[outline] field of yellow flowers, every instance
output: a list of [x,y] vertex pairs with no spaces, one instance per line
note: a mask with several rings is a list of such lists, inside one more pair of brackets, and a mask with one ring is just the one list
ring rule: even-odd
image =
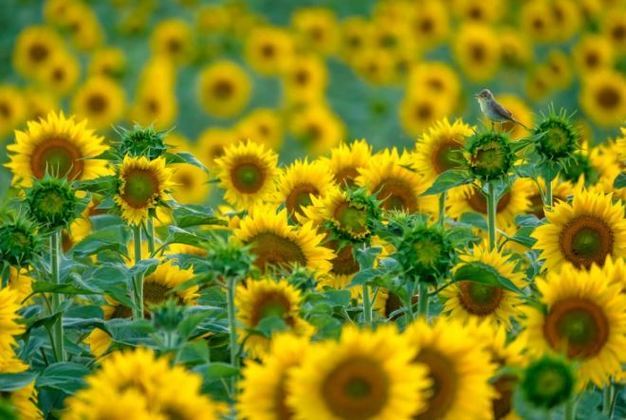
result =
[[[353,420],[626,419],[626,1],[620,0],[2,0],[0,7],[0,279],[0,419],[123,420],[247,419],[252,420]],[[484,88],[492,91],[507,121],[495,121]]]

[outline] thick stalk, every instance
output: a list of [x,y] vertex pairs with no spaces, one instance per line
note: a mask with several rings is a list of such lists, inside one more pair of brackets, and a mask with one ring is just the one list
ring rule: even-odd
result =
[[148,244],[148,248],[150,255],[151,259],[154,255],[155,251],[155,234],[153,217],[149,216],[147,220],[146,231],[147,240]]
[[[227,311],[229,327],[230,362],[233,367],[238,367],[239,363],[237,338],[235,298],[235,291],[237,278],[233,276],[228,278],[227,283]],[[236,388],[237,377],[235,374],[231,379],[231,390],[233,397],[236,393],[237,387]]]
[[[134,279],[134,296],[135,298],[134,319],[143,319],[144,315],[143,283],[143,273],[137,273]],[[135,266],[142,260],[141,249],[142,241],[141,228],[138,224],[133,227],[134,254]]]
[[364,323],[369,326],[373,325],[372,324],[372,306],[370,297],[369,292],[369,287],[367,284],[363,284],[362,291],[363,309],[363,313]]
[[439,225],[443,227],[444,225],[446,208],[445,210],[446,197],[446,193],[445,191],[440,194],[439,199],[439,212],[438,221]]
[[418,317],[423,317],[428,318],[429,297],[428,294],[427,285],[425,282],[421,281],[418,286]]
[[[60,230],[55,230],[50,237],[50,263],[52,280],[54,284],[60,284],[60,256],[61,252],[60,247]],[[64,333],[62,321],[62,312],[52,326],[52,335],[53,339],[52,344],[54,354],[57,361],[60,362],[65,360],[64,341]],[[59,312],[62,298],[61,293],[52,293],[51,300],[51,311],[53,314]]]
[[547,211],[552,209],[553,201],[553,195],[552,182],[547,180],[545,180],[545,195],[544,210]]
[[496,244],[496,231],[497,229],[496,224],[497,198],[495,192],[494,184],[491,180],[488,184],[487,204],[488,220],[488,227],[489,249],[491,250],[495,248]]

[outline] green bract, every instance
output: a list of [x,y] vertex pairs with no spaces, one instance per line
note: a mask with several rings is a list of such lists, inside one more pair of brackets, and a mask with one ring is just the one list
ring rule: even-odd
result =
[[552,110],[534,130],[534,134],[538,136],[538,139],[536,147],[539,154],[546,159],[563,159],[571,157],[577,148],[580,137],[579,133],[573,125],[566,114],[563,110],[557,114]]
[[69,225],[78,215],[78,206],[79,202],[74,192],[72,187],[67,180],[48,177],[43,179],[35,182],[31,188],[26,191],[26,203],[31,217],[34,221],[43,226],[50,229],[55,229]]
[[565,402],[571,398],[573,394],[575,385],[575,374],[568,362],[561,358],[550,356],[546,356],[534,361],[527,366],[520,384],[521,391],[525,399],[534,406],[549,409]]
[[509,137],[506,134],[498,132],[486,132],[484,133],[479,133],[470,138],[466,145],[466,156],[470,172],[476,177],[484,181],[500,178],[505,176],[510,170],[514,162],[514,154],[511,148]]
[[17,220],[0,225],[0,259],[14,266],[24,266],[29,265],[37,254],[41,247],[41,241],[33,224],[23,219],[17,219]]
[[167,149],[164,139],[166,132],[157,131],[150,127],[144,128],[136,124],[132,130],[121,129],[121,140],[118,144],[118,154],[121,156],[129,155],[134,157],[143,156],[153,160],[163,155]]

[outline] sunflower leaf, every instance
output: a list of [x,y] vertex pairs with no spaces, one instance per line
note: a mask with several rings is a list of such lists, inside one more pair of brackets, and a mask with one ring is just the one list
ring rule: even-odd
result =
[[467,170],[451,169],[439,175],[431,187],[420,195],[431,195],[440,194],[447,191],[452,188],[458,186],[471,183],[474,180]]
[[19,373],[8,373],[0,374],[0,392],[10,392],[18,390],[23,388],[35,380],[36,374],[32,372],[23,372]]
[[614,183],[614,188],[625,188],[626,186],[626,172],[622,172],[615,178]]
[[500,275],[496,269],[486,264],[479,262],[470,262],[460,267],[454,274],[454,281],[471,281],[487,285],[503,288],[516,293],[523,293],[520,289],[508,279]]
[[83,377],[91,372],[89,369],[81,364],[69,362],[60,362],[49,365],[41,374],[37,379],[36,384],[38,388],[46,387],[56,389],[69,394],[73,394],[84,386],[84,382]]
[[207,168],[197,159],[196,159],[194,155],[188,152],[179,152],[175,153],[165,153],[165,159],[168,164],[185,163],[195,166],[207,171]]
[[192,226],[207,225],[227,225],[226,221],[215,216],[212,208],[203,206],[197,205],[191,205],[187,206],[181,206],[174,209],[174,216],[177,226],[184,228]]

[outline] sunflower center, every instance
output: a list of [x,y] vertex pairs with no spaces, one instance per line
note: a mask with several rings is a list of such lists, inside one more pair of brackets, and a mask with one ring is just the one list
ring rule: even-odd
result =
[[150,201],[154,199],[156,195],[158,195],[160,184],[158,179],[152,171],[145,169],[134,169],[126,173],[122,196],[125,202],[133,208],[143,208],[150,204]]
[[620,102],[621,97],[619,93],[613,88],[609,86],[603,86],[596,94],[596,99],[598,103],[602,108],[611,110],[615,108]]
[[260,297],[253,306],[251,316],[251,325],[256,326],[264,318],[272,316],[275,316],[284,320],[288,325],[293,326],[293,320],[289,313],[291,306],[289,301],[285,295],[279,292],[268,292]]
[[600,58],[596,51],[589,51],[585,56],[585,62],[588,68],[593,68],[597,67],[600,61]]
[[36,63],[39,63],[43,61],[48,57],[50,52],[48,48],[42,44],[36,43],[31,45],[29,49],[29,56],[32,61]]
[[146,107],[151,114],[155,114],[159,112],[160,108],[160,105],[158,101],[153,98],[149,98],[145,103]]
[[176,38],[170,38],[167,42],[167,48],[170,52],[171,53],[175,54],[181,50],[182,44],[180,40]]
[[425,266],[433,266],[440,260],[441,256],[442,248],[442,244],[428,237],[419,239],[413,246],[416,253],[416,258],[419,262],[421,264]]
[[499,306],[505,294],[501,288],[471,281],[461,281],[459,284],[459,292],[458,297],[461,304],[466,311],[474,315],[483,316],[492,314]]
[[103,95],[99,94],[93,94],[87,98],[87,107],[89,111],[96,114],[102,112],[107,109],[108,104],[107,100]]
[[65,175],[69,179],[77,178],[82,173],[84,166],[80,149],[75,145],[63,139],[50,139],[35,146],[31,156],[31,168],[33,175],[37,178],[43,178],[46,174],[46,170],[52,175],[63,177]]
[[613,234],[610,227],[602,220],[593,216],[582,215],[574,219],[562,229],[560,240],[561,249],[566,259],[578,267],[583,267],[588,268],[594,263],[602,265],[609,254],[611,254],[613,247]]
[[335,179],[340,186],[347,186],[351,187],[355,185],[355,180],[359,174],[357,168],[352,166],[347,166],[337,171],[335,175]]
[[496,142],[490,142],[477,149],[472,157],[472,161],[476,167],[489,173],[499,171],[505,167],[506,159],[506,155],[500,144]]
[[[487,214],[487,201],[485,196],[478,190],[474,189],[467,199],[467,201],[472,210],[479,213],[483,214]],[[507,192],[501,196],[496,206],[497,213],[503,211],[509,204],[511,200],[511,196],[510,192]]]
[[481,8],[477,7],[471,7],[468,11],[468,15],[471,19],[476,20],[481,20],[483,17],[483,12]]
[[611,32],[611,36],[615,41],[620,42],[625,38],[626,38],[626,26],[616,25]]
[[378,361],[363,357],[353,357],[337,365],[328,375],[322,384],[322,395],[330,411],[338,417],[345,419],[360,419],[376,417],[383,409],[388,399],[389,389],[389,378]]
[[213,94],[217,99],[224,100],[229,99],[233,94],[235,89],[231,81],[226,79],[222,79],[215,82],[212,87]]
[[428,405],[427,410],[414,418],[420,420],[443,418],[453,404],[457,396],[458,386],[458,376],[454,369],[455,363],[435,349],[423,348],[419,353],[415,362],[425,364],[429,370],[429,375],[432,382],[431,394],[428,400]]
[[532,24],[535,30],[540,31],[541,31],[544,29],[545,23],[541,18],[537,17],[533,19]]
[[331,273],[339,275],[351,275],[359,271],[359,266],[353,254],[353,249],[351,245],[345,245],[339,249],[339,243],[336,241],[329,241],[326,245],[335,251],[335,257],[331,260],[332,268]]
[[61,68],[54,68],[52,72],[52,76],[53,80],[60,83],[61,82],[65,79],[65,74],[66,76],[65,70]]
[[309,74],[306,70],[302,69],[302,70],[297,71],[294,76],[295,82],[300,85],[302,86],[307,84],[308,83],[310,79],[310,75]]
[[418,205],[416,196],[412,192],[411,187],[405,182],[399,179],[391,178],[387,178],[380,183],[373,191],[379,191],[377,196],[382,202],[382,207],[387,210],[401,210],[411,213],[417,211]]
[[545,132],[544,140],[542,141],[543,145],[542,149],[546,149],[556,156],[560,156],[569,151],[571,142],[570,141],[571,136],[569,132],[564,130],[562,127],[554,126],[556,127],[552,127]]
[[286,386],[287,378],[284,373],[280,378],[276,387],[276,392],[274,398],[274,406],[276,411],[277,419],[280,420],[289,420],[293,418],[293,413],[292,409],[288,406],[286,402],[287,398],[287,391]]
[[419,103],[415,108],[415,116],[417,120],[422,121],[427,121],[431,119],[433,114],[433,110],[431,105],[428,103]]
[[584,298],[568,298],[555,303],[546,316],[543,328],[544,335],[552,348],[558,351],[566,350],[569,358],[579,357],[584,358],[591,357],[601,351],[608,339],[610,326],[602,308],[593,302]]
[[177,177],[178,184],[182,187],[183,190],[187,191],[191,190],[194,184],[193,180],[190,174],[185,173],[183,174],[179,174]]
[[273,58],[275,54],[275,48],[273,45],[269,44],[266,44],[261,47],[261,54],[266,58]]
[[248,194],[252,194],[258,192],[264,184],[266,179],[265,172],[258,164],[257,162],[244,161],[236,165],[232,168],[230,173],[232,182],[238,191]]
[[164,302],[168,296],[168,292],[172,289],[162,284],[148,281],[144,281],[144,286],[143,295],[145,306],[158,304]]
[[344,202],[336,208],[334,213],[334,217],[339,223],[342,229],[355,234],[362,234],[367,232],[367,215],[365,210],[352,207],[348,203]]
[[255,265],[263,270],[269,265],[279,266],[284,268],[292,264],[297,263],[303,266],[307,265],[307,259],[301,247],[291,239],[280,236],[270,232],[265,232],[257,234],[250,242],[252,245],[252,253],[256,256]]
[[459,167],[459,161],[461,158],[461,148],[459,144],[451,141],[444,141],[439,146],[434,154],[433,165],[435,168],[437,173],[442,173],[450,169],[454,169]]
[[311,199],[311,195],[316,196],[320,193],[318,189],[311,184],[304,183],[295,186],[288,195],[286,199],[286,207],[291,213],[295,213],[302,214],[303,212],[302,208],[307,206],[312,203]]
[[7,103],[3,102],[0,102],[0,114],[4,119],[8,119],[11,117],[12,111],[10,107]]
[[484,46],[481,44],[475,44],[470,46],[470,54],[473,61],[477,63],[481,63],[485,60],[487,53]]
[[503,419],[512,411],[512,400],[515,387],[518,382],[517,376],[513,375],[502,375],[493,382],[493,386],[498,393],[498,397],[492,400],[492,407],[495,420],[496,419]]

